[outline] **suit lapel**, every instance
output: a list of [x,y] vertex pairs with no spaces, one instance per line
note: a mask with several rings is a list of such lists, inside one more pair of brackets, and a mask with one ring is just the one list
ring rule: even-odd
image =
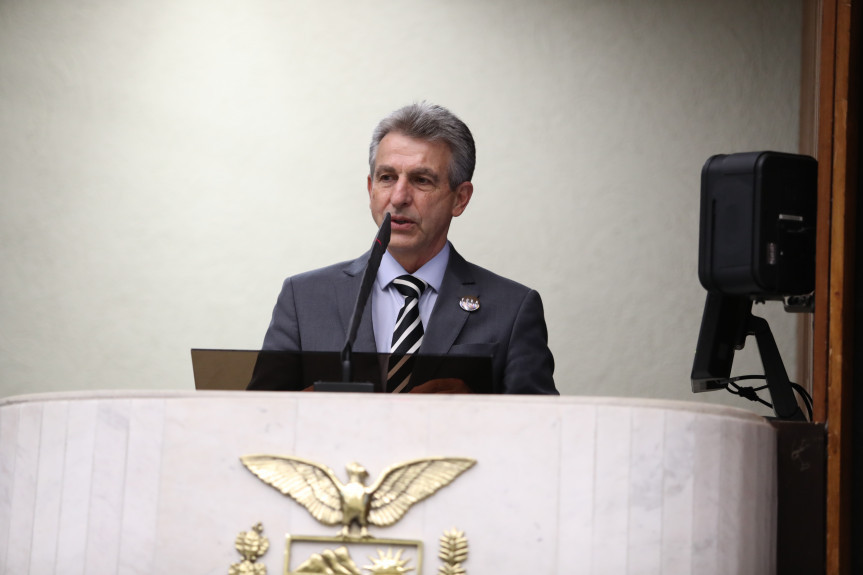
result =
[[[339,309],[339,316],[346,338],[351,318],[361,284],[364,270],[369,256],[368,252],[359,258],[348,263],[343,270],[345,274],[344,280],[334,285]],[[354,352],[375,352],[376,348],[372,324],[371,301],[370,297],[364,309],[361,321],[353,347]]]
[[465,295],[480,296],[479,287],[475,283],[467,263],[452,247],[450,257],[437,300],[428,325],[423,338],[422,349],[422,354],[443,355],[447,354],[464,326],[467,318],[471,314],[460,308],[459,301]]

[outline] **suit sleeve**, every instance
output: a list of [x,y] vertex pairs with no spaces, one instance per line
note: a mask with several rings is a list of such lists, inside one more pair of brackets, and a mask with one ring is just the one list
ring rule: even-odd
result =
[[560,395],[553,381],[554,359],[547,345],[548,337],[541,298],[535,290],[529,290],[518,310],[510,337],[501,391],[508,394],[543,394]]
[[271,322],[265,336],[261,352],[258,356],[247,390],[278,391],[298,391],[303,389],[301,364],[293,354],[276,353],[283,351],[300,351],[300,337],[292,281],[289,277],[284,283],[273,312]]
[[300,351],[301,347],[299,330],[292,278],[284,280],[283,286],[274,308],[271,320],[262,345],[262,350]]

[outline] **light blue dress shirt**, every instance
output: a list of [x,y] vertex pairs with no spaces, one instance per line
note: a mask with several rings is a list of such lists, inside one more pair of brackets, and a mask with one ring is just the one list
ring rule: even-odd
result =
[[[407,273],[388,251],[384,253],[372,292],[372,319],[377,351],[381,353],[389,353],[392,341],[392,335],[398,313],[404,303],[404,297],[391,285],[394,279]],[[412,275],[424,281],[428,284],[419,301],[420,318],[424,327],[427,325],[439,293],[450,255],[450,245],[448,241],[441,251]]]

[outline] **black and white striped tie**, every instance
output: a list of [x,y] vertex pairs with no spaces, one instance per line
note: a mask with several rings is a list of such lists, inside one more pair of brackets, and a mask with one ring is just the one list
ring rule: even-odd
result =
[[419,299],[427,285],[424,281],[409,275],[404,275],[393,280],[393,285],[405,299],[403,306],[398,314],[393,334],[388,370],[387,385],[387,392],[397,393],[401,392],[409,382],[414,362],[414,357],[405,354],[413,354],[418,351],[421,345],[424,333],[419,311]]

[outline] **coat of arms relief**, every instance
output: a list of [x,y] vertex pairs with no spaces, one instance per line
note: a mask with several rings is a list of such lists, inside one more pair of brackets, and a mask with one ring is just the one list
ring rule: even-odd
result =
[[[328,526],[342,526],[334,536],[287,535],[284,569],[284,575],[332,574],[337,575],[391,575],[409,573],[422,574],[423,542],[416,540],[377,538],[369,533],[369,526],[386,527],[397,523],[413,505],[429,497],[450,483],[476,463],[474,459],[455,457],[433,457],[410,460],[388,467],[371,486],[367,486],[368,472],[358,462],[346,465],[348,480],[345,484],[327,466],[302,458],[278,455],[247,455],[240,458],[243,464],[262,481],[305,507],[318,522]],[[467,540],[461,532],[454,529],[440,536],[439,557],[442,563],[438,570],[438,575],[466,575],[463,565],[467,558]],[[237,536],[236,549],[244,556],[244,561],[231,567],[230,575],[263,574],[267,569],[255,562],[268,548],[260,540],[261,527],[258,523],[253,531]],[[249,550],[261,551],[259,555],[249,554]],[[361,553],[365,559],[356,559]]]

